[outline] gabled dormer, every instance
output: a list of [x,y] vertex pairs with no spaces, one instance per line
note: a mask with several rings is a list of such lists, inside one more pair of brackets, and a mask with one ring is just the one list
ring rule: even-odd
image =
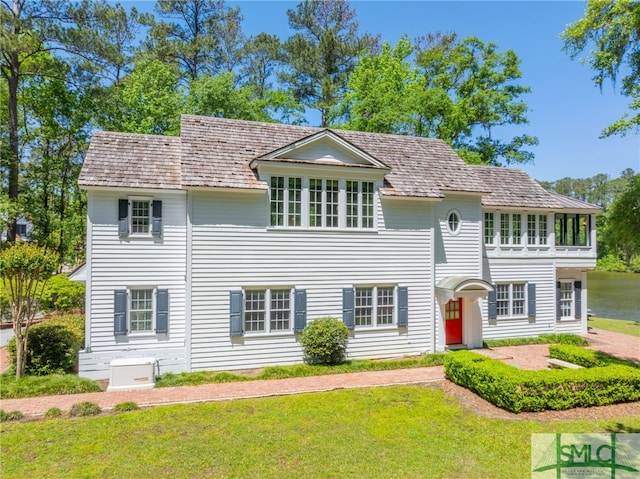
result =
[[385,174],[391,171],[389,167],[366,152],[347,141],[333,131],[325,129],[254,159],[250,166],[257,171],[260,180],[267,182],[269,191],[270,215],[269,223],[271,227],[282,228],[345,229],[375,230],[377,223],[376,217],[377,191],[382,186]]

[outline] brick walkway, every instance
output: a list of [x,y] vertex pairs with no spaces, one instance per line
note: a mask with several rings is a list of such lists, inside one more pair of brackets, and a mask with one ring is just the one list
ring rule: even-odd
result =
[[[127,401],[133,401],[141,407],[172,404],[201,402],[327,391],[338,389],[357,388],[420,383],[444,379],[443,367],[438,367],[330,375],[313,377],[256,381],[163,388],[133,391],[120,391],[1,400],[0,407],[6,411],[20,410],[25,416],[37,417],[44,415],[49,408],[57,407],[66,412],[70,410],[73,404],[83,401],[92,401],[98,403],[103,410],[110,410],[117,404]],[[590,341],[590,347],[624,359],[640,362],[640,338],[600,330],[592,329],[586,336]],[[531,345],[525,346],[505,347],[479,351],[523,369],[543,369],[547,368],[548,345]]]

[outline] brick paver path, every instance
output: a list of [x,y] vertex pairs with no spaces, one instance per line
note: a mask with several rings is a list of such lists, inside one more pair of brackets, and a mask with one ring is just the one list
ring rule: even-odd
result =
[[73,404],[83,401],[94,401],[104,410],[110,410],[117,404],[127,401],[132,401],[143,407],[181,403],[203,402],[244,398],[251,398],[302,393],[327,391],[337,389],[357,388],[420,383],[443,379],[444,373],[442,365],[436,367],[330,375],[311,377],[226,383],[149,389],[145,390],[104,392],[1,400],[0,407],[6,411],[20,410],[25,416],[43,416],[49,408],[56,407],[67,413]]

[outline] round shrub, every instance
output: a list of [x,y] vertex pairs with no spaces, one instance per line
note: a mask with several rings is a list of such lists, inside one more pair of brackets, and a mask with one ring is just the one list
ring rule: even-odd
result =
[[69,414],[71,417],[96,415],[101,413],[101,408],[97,403],[89,401],[82,402],[73,404]]
[[48,419],[61,417],[62,416],[62,412],[60,408],[56,407],[52,407],[47,410],[45,416]]
[[315,364],[332,365],[339,364],[345,361],[348,338],[349,333],[345,324],[337,319],[333,318],[322,318],[310,322],[304,329],[301,335],[301,342],[305,356],[305,361],[310,364]]
[[1,409],[0,410],[0,422],[2,422],[18,420],[22,419],[24,417],[22,412],[17,410],[13,411],[8,411],[8,412]]
[[[25,374],[36,375],[62,374],[73,372],[75,368],[78,351],[83,347],[84,337],[84,318],[80,316],[66,316],[45,321],[32,327],[28,335],[25,369]],[[8,345],[11,363],[15,368],[16,356],[15,338]]]
[[124,412],[138,410],[139,406],[135,402],[131,401],[128,401],[114,405],[114,411],[119,412]]

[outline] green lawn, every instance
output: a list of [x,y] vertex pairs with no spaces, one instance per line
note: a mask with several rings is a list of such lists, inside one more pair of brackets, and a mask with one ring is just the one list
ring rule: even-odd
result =
[[592,318],[588,322],[588,326],[591,327],[610,331],[629,335],[637,337],[640,337],[640,322],[628,321],[612,319]]
[[2,474],[4,479],[29,477],[48,478],[75,477],[196,478],[232,477],[239,478],[506,478],[529,477],[531,433],[627,431],[640,431],[640,418],[620,418],[608,421],[543,422],[492,419],[476,415],[440,391],[418,386],[404,386],[351,390],[203,404],[160,407],[97,418],[58,419],[25,423],[2,423]]

